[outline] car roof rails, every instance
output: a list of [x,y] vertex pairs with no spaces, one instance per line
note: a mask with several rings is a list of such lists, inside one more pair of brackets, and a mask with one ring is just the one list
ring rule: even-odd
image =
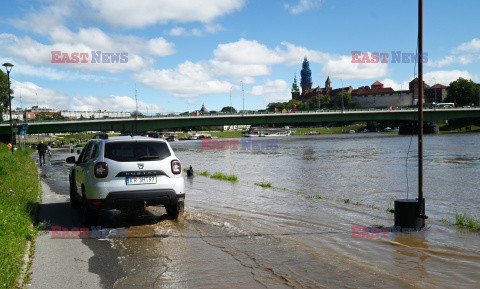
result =
[[109,138],[108,134],[104,133],[99,133],[101,134],[97,134],[91,139],[107,139]]

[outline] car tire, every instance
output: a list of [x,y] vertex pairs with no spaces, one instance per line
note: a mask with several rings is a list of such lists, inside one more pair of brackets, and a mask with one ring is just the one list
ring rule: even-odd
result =
[[89,208],[87,202],[85,195],[86,194],[83,194],[81,206],[81,210],[82,220],[83,225],[87,227],[94,225],[94,224],[97,219],[97,213],[96,211]]
[[79,208],[80,206],[80,202],[77,197],[76,190],[74,184],[74,182],[71,178],[70,181],[70,204],[72,208]]
[[184,201],[178,201],[175,205],[167,206],[165,207],[167,214],[167,219],[172,220],[178,220],[178,218],[182,216],[184,211]]

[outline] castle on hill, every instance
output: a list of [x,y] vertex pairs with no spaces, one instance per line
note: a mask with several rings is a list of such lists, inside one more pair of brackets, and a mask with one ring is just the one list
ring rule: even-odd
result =
[[[370,86],[363,86],[355,89],[351,86],[333,89],[329,75],[325,82],[325,87],[322,88],[319,86],[312,88],[313,84],[311,75],[312,73],[306,56],[302,64],[300,86],[301,84],[301,92],[297,80],[295,73],[291,91],[293,100],[298,100],[304,102],[322,95],[327,95],[333,97],[339,94],[343,91],[350,93],[353,101],[357,101],[362,108],[377,107],[406,106],[415,105],[418,101],[418,78],[414,78],[409,84],[409,90],[395,90],[390,87],[384,87],[383,83],[376,81]],[[447,86],[439,84],[429,87],[424,84],[425,98],[425,102],[443,102],[447,95]]]

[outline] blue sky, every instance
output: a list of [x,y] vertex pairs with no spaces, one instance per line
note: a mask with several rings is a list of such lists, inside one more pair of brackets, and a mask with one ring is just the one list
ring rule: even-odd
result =
[[[0,4],[0,63],[9,62],[15,64],[11,76],[15,92],[14,107],[38,105],[70,110],[87,110],[134,111],[136,85],[139,109],[143,113],[193,111],[205,104],[209,110],[218,110],[230,104],[230,92],[233,106],[238,110],[243,107],[242,82],[246,109],[264,109],[269,102],[289,100],[292,81],[295,73],[299,76],[303,57],[307,56],[310,61],[314,86],[324,86],[325,78],[330,75],[334,87],[370,85],[377,80],[394,89],[408,89],[408,83],[419,70],[415,63],[392,63],[391,52],[415,53],[417,32],[417,0],[392,1],[276,0],[136,0],[129,1],[113,0],[46,0],[42,1],[2,0]],[[424,52],[428,53],[428,61],[424,66],[424,80],[431,85],[437,83],[446,85],[459,77],[480,81],[480,18],[476,15],[480,8],[480,2],[475,0],[452,1],[436,0],[424,0]],[[92,50],[107,53],[128,53],[128,61],[124,63],[92,63]],[[352,63],[352,50],[364,53],[390,53],[386,63]],[[52,63],[52,50],[64,53],[88,53],[87,63]]]

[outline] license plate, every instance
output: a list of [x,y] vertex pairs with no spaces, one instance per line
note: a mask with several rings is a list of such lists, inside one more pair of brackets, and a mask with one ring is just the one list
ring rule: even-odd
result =
[[127,185],[146,184],[153,184],[157,183],[157,181],[156,176],[139,176],[137,177],[126,177],[126,183]]

